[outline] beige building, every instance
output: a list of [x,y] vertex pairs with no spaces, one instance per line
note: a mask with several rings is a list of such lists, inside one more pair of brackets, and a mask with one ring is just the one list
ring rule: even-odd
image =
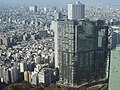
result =
[[9,46],[9,39],[6,37],[2,35],[0,35],[0,49],[7,49]]
[[27,71],[25,71],[24,74],[24,81],[26,81],[30,83],[31,83],[31,72]]

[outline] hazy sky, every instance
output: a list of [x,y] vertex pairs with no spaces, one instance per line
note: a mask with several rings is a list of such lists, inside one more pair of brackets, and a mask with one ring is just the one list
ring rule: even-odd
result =
[[[0,0],[0,6],[7,5],[11,5],[9,6],[14,5],[20,5],[18,4],[23,5],[60,5],[68,3],[73,3],[79,0]],[[112,4],[116,5],[120,5],[120,0],[80,0],[82,3],[87,4],[99,4],[97,3],[104,4],[108,4],[112,5]]]

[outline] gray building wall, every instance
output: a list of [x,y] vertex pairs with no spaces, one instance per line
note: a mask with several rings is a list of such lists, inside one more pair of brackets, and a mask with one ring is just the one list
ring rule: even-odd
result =
[[109,83],[109,90],[120,90],[120,45],[117,45],[116,49],[111,50],[111,55],[110,66],[110,70]]

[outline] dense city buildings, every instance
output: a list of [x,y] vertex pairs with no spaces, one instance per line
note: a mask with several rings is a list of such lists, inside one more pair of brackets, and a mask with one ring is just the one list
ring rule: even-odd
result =
[[59,70],[59,76],[60,80],[59,80],[61,84],[72,85],[80,85],[80,84],[92,81],[101,79],[106,78],[107,59],[108,51],[108,26],[105,26],[104,22],[102,21],[98,21],[94,22],[87,20],[75,20],[59,21],[60,20],[56,21],[57,25],[57,29],[55,31],[55,38],[57,39],[55,42],[55,49],[58,49],[56,50],[55,51],[55,60],[58,64]]
[[[46,90],[52,89],[59,90],[73,90],[73,88],[83,90],[103,90],[108,87],[110,90],[114,90],[119,89],[119,69],[118,71],[119,65],[119,55],[120,33],[120,5],[102,5],[98,4],[94,5],[85,5],[78,1],[76,3],[66,4],[61,5],[57,6],[46,6],[41,3],[37,6],[33,3],[29,5],[23,6],[5,6],[0,8],[0,90],[6,89],[7,90],[12,87],[15,87],[15,90],[23,90],[22,88],[29,88],[24,90],[34,90],[34,88],[43,88],[39,90],[42,90],[47,86],[49,86]],[[110,49],[112,49],[111,54],[111,58],[110,55]],[[8,86],[5,89],[5,85],[10,85]],[[109,81],[109,86],[107,85]]]

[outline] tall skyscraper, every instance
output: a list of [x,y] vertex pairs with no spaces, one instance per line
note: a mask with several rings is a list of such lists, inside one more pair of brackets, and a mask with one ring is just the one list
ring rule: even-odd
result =
[[110,73],[109,78],[109,86],[108,90],[119,90],[120,88],[120,55],[119,57],[120,53],[120,44],[116,46],[116,49],[115,47],[112,51],[111,49],[111,54],[110,67],[110,72],[109,75]]
[[81,2],[76,2],[76,4],[68,4],[68,19],[70,20],[74,20],[81,19],[85,18],[85,5],[80,3]]
[[30,6],[29,8],[30,12],[35,13],[37,12],[37,6]]
[[74,85],[79,85],[82,83],[89,82],[94,80],[98,80],[104,78],[106,78],[107,57],[108,53],[108,27],[104,25],[103,21],[97,21],[95,22],[87,20],[64,20],[62,21],[54,21],[57,23],[54,23],[56,27],[54,27],[55,35],[55,67],[58,67],[59,69],[59,82],[60,80],[61,84]]

